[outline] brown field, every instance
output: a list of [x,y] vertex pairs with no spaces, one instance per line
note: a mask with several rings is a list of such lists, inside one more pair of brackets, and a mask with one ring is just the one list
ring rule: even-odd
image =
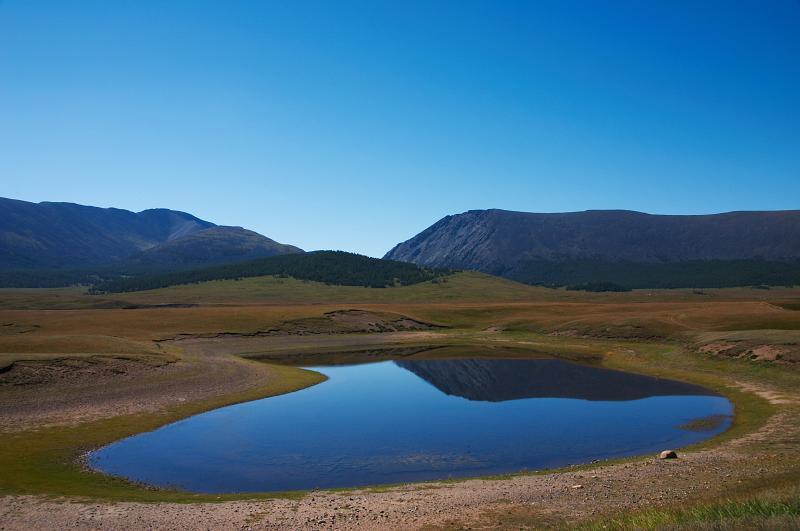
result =
[[[646,290],[627,293],[592,294],[527,286],[474,273],[458,273],[446,283],[383,289],[338,287],[271,277],[183,286],[149,292],[90,296],[78,288],[43,290],[0,290],[0,528],[247,528],[519,528],[579,526],[604,528],[734,528],[744,525],[790,527],[800,523],[800,369],[800,289]],[[147,489],[83,470],[77,461],[82,451],[208,409],[301,388],[321,381],[318,374],[263,361],[334,360],[343,351],[385,348],[411,349],[433,345],[470,347],[491,354],[492,348],[515,345],[534,355],[556,355],[601,362],[609,366],[694,381],[726,393],[738,407],[734,429],[712,441],[685,451],[675,463],[656,462],[651,456],[543,474],[321,493],[294,493],[283,496],[207,496]]]

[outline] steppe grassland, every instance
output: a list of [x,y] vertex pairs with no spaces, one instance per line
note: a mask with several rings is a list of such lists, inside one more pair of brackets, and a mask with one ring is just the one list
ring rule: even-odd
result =
[[[81,451],[204,410],[313,385],[320,376],[293,368],[253,363],[238,357],[288,349],[311,350],[418,344],[516,346],[539,352],[595,359],[601,356],[607,366],[693,381],[722,391],[737,404],[736,426],[732,430],[702,446],[709,447],[756,432],[776,413],[789,420],[796,411],[795,401],[770,401],[748,389],[769,388],[773,396],[793,397],[800,386],[800,376],[793,364],[760,362],[703,353],[702,346],[724,342],[753,345],[778,345],[790,349],[800,344],[800,312],[792,310],[800,295],[793,289],[755,290],[746,288],[726,290],[635,291],[630,293],[591,294],[525,286],[479,274],[461,273],[442,283],[384,289],[348,288],[271,278],[218,282],[137,293],[91,296],[78,289],[44,290],[6,290],[0,294],[0,370],[15,362],[110,357],[167,365],[190,357],[179,341],[161,341],[177,337],[212,337],[220,333],[240,335],[243,343],[231,348],[231,358],[248,370],[263,370],[268,384],[207,396],[186,404],[172,404],[162,410],[2,434],[1,464],[5,472],[0,493],[43,493],[134,500],[204,500],[204,496],[151,490],[81,470],[74,460]],[[258,331],[279,330],[288,322],[322,317],[328,312],[355,308],[378,313],[396,313],[445,327],[434,331],[381,334],[336,334],[333,342],[324,335],[246,339]],[[798,485],[783,478],[759,478],[738,487],[736,507],[764,507],[750,501],[766,497],[780,504],[791,499]],[[658,516],[639,516],[681,522],[688,516],[668,507]],[[719,499],[697,499],[697,514],[712,514],[701,509],[721,507]],[[635,527],[637,516],[620,516],[611,522],[618,527]],[[784,467],[800,470],[798,461],[786,458]],[[202,353],[192,353],[191,362],[202,359]],[[781,449],[782,455],[798,449],[790,446]],[[200,304],[192,307],[163,307],[188,304]]]

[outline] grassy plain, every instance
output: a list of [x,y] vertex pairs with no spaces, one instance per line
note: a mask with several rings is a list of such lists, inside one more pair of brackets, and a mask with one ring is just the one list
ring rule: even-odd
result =
[[[23,363],[27,368],[72,360],[113,360],[148,365],[134,378],[107,381],[143,398],[169,378],[184,382],[185,389],[198,386],[198,373],[209,370],[212,350],[239,375],[258,370],[265,371],[261,383],[211,387],[182,403],[165,398],[155,409],[77,418],[24,426],[0,431],[0,495],[38,494],[97,500],[166,501],[219,501],[243,496],[212,497],[150,489],[83,470],[78,459],[85,450],[222,405],[292,391],[321,381],[319,374],[290,367],[260,364],[243,358],[276,356],[287,352],[322,353],[371,347],[407,347],[416,345],[515,346],[535,352],[603,362],[606,366],[696,382],[718,390],[734,400],[737,410],[733,429],[694,450],[750,438],[774,418],[780,418],[787,434],[799,431],[798,396],[800,373],[795,362],[800,346],[800,289],[641,290],[625,293],[585,293],[528,286],[476,273],[457,273],[440,282],[385,289],[335,286],[270,277],[214,282],[120,295],[86,295],[83,289],[0,290],[0,383]],[[800,441],[781,439],[775,448],[781,469],[796,474],[788,478],[767,465],[769,458],[757,445],[746,446],[744,469],[753,471],[723,495],[718,488],[675,505],[666,502],[657,508],[608,507],[602,518],[572,517],[569,524],[617,528],[706,525],[710,522],[789,522],[796,519],[800,484]],[[321,322],[329,312],[352,309],[405,316],[443,328],[380,334],[333,328],[333,333],[284,334],[298,323]],[[0,385],[0,416],[13,410],[15,397],[25,393],[25,386]],[[538,512],[517,506],[513,525],[529,526],[544,522]],[[48,400],[57,401],[45,383],[33,388]],[[186,368],[184,372],[160,372],[160,365]]]

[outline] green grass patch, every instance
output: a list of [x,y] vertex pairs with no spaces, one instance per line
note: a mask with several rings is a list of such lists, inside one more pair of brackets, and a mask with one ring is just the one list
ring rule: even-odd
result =
[[741,360],[717,360],[709,357],[690,354],[677,345],[639,344],[634,347],[615,348],[607,355],[605,363],[608,367],[694,383],[715,391],[729,399],[734,404],[735,414],[731,428],[718,436],[689,447],[689,449],[698,449],[718,444],[757,430],[776,412],[776,406],[761,396],[736,386],[734,382],[780,381],[783,385],[791,386],[800,384],[800,375],[795,371],[782,371],[780,367],[760,365]]
[[616,518],[598,520],[581,527],[581,529],[626,531],[632,530],[674,528],[705,529],[741,529],[745,528],[764,529],[796,529],[800,521],[800,490],[796,487],[789,487],[778,490],[769,490],[759,496],[746,499],[732,499],[680,509],[654,509],[626,515]]

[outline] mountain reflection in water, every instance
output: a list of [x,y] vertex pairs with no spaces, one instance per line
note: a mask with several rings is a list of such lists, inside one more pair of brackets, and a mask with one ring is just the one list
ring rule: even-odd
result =
[[[440,356],[456,352],[439,350],[439,359],[424,358],[421,352],[351,353],[335,358],[339,365],[310,367],[329,376],[329,380],[301,391],[217,409],[117,442],[91,453],[88,459],[92,468],[144,483],[199,492],[247,492],[346,487],[518,472],[646,453],[693,444],[723,431],[731,424],[732,405],[725,398],[692,385],[553,359],[501,358],[491,349],[465,351],[463,356]],[[390,356],[374,363],[340,364],[345,361]]]
[[447,395],[460,397],[476,401],[498,402],[528,398],[569,398],[596,401],[625,401],[657,396],[714,396],[713,392],[698,386],[677,381],[651,377],[553,359],[441,359],[437,360],[397,360],[396,364],[426,381]]

